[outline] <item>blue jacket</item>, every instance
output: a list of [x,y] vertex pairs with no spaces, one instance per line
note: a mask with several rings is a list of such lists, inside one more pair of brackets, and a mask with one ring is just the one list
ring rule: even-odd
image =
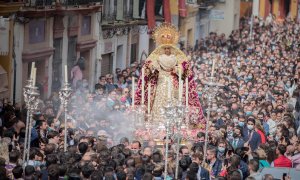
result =
[[221,171],[222,167],[222,161],[218,159],[217,159],[213,165],[212,168],[212,174],[211,175],[215,177],[217,177]]
[[249,142],[249,144],[251,148],[252,151],[255,151],[257,149],[261,142],[261,140],[260,136],[256,131],[252,130],[253,131],[248,130],[247,126],[246,129],[244,126],[243,132],[244,140],[246,143],[249,139],[251,135],[251,133],[253,133],[251,138]]
[[197,174],[197,178],[199,178],[199,170],[200,172],[200,179],[198,180],[210,180],[210,176],[208,170],[207,170],[204,168],[200,166],[199,165],[199,169]]
[[236,145],[236,139],[230,139],[229,141],[230,145],[234,148],[234,150],[238,148],[244,147],[244,145],[245,141],[240,137],[239,137]]

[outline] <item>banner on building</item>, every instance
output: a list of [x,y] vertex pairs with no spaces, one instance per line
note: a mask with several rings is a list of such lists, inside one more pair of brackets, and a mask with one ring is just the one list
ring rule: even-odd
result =
[[9,18],[4,18],[0,17],[0,37],[1,41],[0,46],[0,56],[4,56],[8,55],[9,51]]
[[147,10],[148,26],[148,28],[151,32],[155,27],[155,11],[154,13],[155,9],[155,1],[153,0],[147,0],[146,4]]
[[210,19],[213,20],[224,20],[224,13],[225,15],[224,11],[220,10],[211,10],[210,13]]
[[187,0],[179,0],[179,13],[180,17],[186,17],[187,16],[186,1]]
[[170,23],[171,23],[171,17],[170,4],[170,0],[164,0],[163,3],[163,9],[165,22]]

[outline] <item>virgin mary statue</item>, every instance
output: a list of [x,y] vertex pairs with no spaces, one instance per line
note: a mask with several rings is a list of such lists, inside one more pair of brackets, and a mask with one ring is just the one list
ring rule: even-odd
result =
[[[181,50],[176,47],[179,38],[179,34],[175,26],[164,23],[155,29],[153,35],[152,35],[158,47],[152,52],[146,60],[143,66],[144,76],[139,76],[138,85],[135,96],[135,105],[140,105],[144,104],[147,108],[148,102],[150,99],[150,112],[153,122],[163,122],[164,120],[160,113],[160,109],[170,100],[170,96],[167,92],[171,90],[171,101],[176,102],[180,102],[184,105],[186,105],[186,94],[188,94],[188,105],[190,109],[192,108],[197,109],[196,118],[189,124],[203,129],[205,122],[202,109],[196,90],[196,86],[188,59],[186,55]],[[179,80],[180,76],[183,83],[181,83],[183,87],[179,89]],[[150,98],[148,98],[148,84],[150,84]],[[142,102],[142,92],[144,92],[144,102]],[[142,78],[144,78],[144,86],[142,86]],[[171,80],[171,89],[168,85]],[[186,88],[188,88],[188,93],[186,93]]]

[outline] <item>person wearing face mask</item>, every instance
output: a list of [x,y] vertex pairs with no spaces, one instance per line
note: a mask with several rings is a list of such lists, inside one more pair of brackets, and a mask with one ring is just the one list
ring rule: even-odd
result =
[[221,141],[220,139],[218,143],[217,154],[217,158],[221,160],[222,161],[226,158],[226,154],[227,150],[226,145],[226,141],[221,139]]
[[235,150],[239,148],[242,148],[244,145],[245,141],[243,140],[242,133],[243,132],[242,128],[238,127],[237,126],[234,130],[233,137],[233,139],[229,141],[229,142],[233,148]]
[[259,134],[255,131],[255,120],[253,118],[249,118],[247,122],[247,124],[246,128],[243,129],[243,135],[245,143],[245,146],[250,146],[251,150],[254,151],[256,150],[261,143],[261,139]]

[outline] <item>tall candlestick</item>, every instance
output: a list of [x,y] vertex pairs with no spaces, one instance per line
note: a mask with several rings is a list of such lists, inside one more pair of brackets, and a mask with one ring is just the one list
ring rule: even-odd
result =
[[213,62],[211,76],[213,77],[214,76],[215,66],[215,59],[213,59]]
[[180,103],[182,99],[182,77],[181,68],[180,66],[178,71],[179,79],[179,84],[178,89],[179,87],[178,93],[179,91],[178,98]]
[[185,81],[186,86],[185,84],[186,88],[186,93],[185,91],[186,100],[186,107],[188,107],[188,100],[189,96],[188,98],[189,94],[189,92],[188,83],[189,85],[188,80],[188,76]]
[[148,114],[150,114],[150,105],[151,97],[150,99],[151,95],[151,85],[149,81],[148,83],[148,109],[147,107],[148,111]]
[[31,71],[30,78],[32,81],[33,77],[33,70],[35,67],[35,62],[32,62],[31,67]]
[[36,83],[36,72],[37,70],[34,66],[32,74],[33,73],[32,77],[33,85],[34,87]]
[[168,100],[172,99],[171,98],[171,77],[169,77],[168,80]]
[[67,85],[68,81],[68,74],[67,65],[65,65],[64,71],[65,69],[64,73],[65,71],[65,82]]
[[132,108],[134,108],[135,102],[135,79],[136,78],[132,77]]
[[144,97],[145,93],[144,95],[145,91],[144,93],[145,90],[145,86],[144,88],[145,84],[145,71],[143,67],[142,69],[142,100],[141,105],[144,105],[145,100]]

